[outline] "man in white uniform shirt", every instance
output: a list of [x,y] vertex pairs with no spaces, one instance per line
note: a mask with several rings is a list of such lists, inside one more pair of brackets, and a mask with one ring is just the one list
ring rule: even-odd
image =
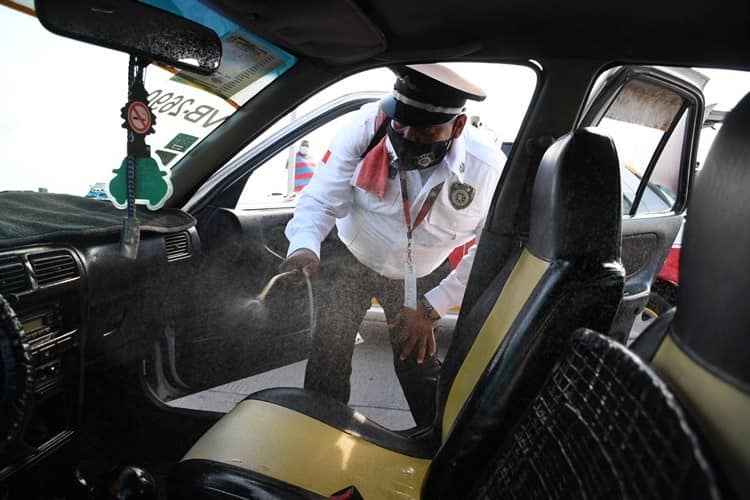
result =
[[[397,67],[393,93],[377,103],[366,104],[334,139],[300,201],[285,231],[291,245],[280,270],[301,270],[290,282],[295,286],[320,269],[334,285],[315,289],[319,317],[305,376],[305,388],[324,393],[346,403],[350,394],[351,361],[356,333],[373,297],[382,305],[388,320],[396,372],[418,427],[431,424],[435,413],[435,389],[440,363],[436,355],[434,324],[462,299],[475,254],[473,247],[451,273],[447,258],[453,249],[479,236],[505,159],[500,149],[466,125],[465,100],[484,100],[486,93],[444,66],[433,64]],[[335,226],[333,237],[320,246]]]

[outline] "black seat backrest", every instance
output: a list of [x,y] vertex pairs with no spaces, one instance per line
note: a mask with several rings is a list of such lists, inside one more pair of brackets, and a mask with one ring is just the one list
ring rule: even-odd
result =
[[620,260],[621,220],[621,199],[618,158],[611,139],[597,132],[584,129],[564,136],[549,148],[541,161],[534,185],[529,240],[526,246],[518,249],[474,306],[454,337],[442,369],[438,392],[438,426],[443,443],[430,469],[424,491],[424,498],[455,498],[466,477],[472,477],[491,453],[483,444],[493,437],[505,433],[523,408],[517,402],[512,408],[506,404],[510,397],[523,393],[528,401],[551,368],[565,341],[577,327],[588,327],[607,332],[622,296],[624,273]]
[[632,348],[655,368],[678,397],[688,413],[693,417],[717,464],[717,469],[740,498],[750,498],[750,311],[747,296],[750,285],[750,204],[750,93],[727,116],[716,138],[690,195],[680,263],[680,282],[676,312],[671,323],[661,322],[646,330]]
[[468,499],[487,498],[552,499],[556,498],[629,499],[716,499],[718,494],[712,474],[682,411],[665,385],[640,359],[621,345],[590,330],[579,330],[574,335],[543,387],[509,435],[496,444],[498,451],[481,473],[472,488],[466,488]]

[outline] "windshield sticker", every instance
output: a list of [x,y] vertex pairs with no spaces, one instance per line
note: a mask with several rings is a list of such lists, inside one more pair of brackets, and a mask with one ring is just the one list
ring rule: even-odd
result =
[[[168,165],[177,157],[189,150],[191,146],[199,140],[198,137],[184,133],[178,133],[164,148],[156,151],[156,153],[161,160],[163,165]],[[171,151],[166,151],[165,149],[173,150]]]
[[198,137],[182,133],[180,133],[169,142],[165,147],[165,149],[171,149],[178,152],[184,152],[194,143],[198,140]]
[[163,165],[167,166],[173,160],[178,156],[177,153],[174,153],[162,150],[156,150],[156,153],[159,157],[162,162]]
[[195,0],[145,0],[146,3],[189,19],[214,30],[222,40],[222,59],[218,71],[212,75],[205,76],[186,71],[178,71],[173,79],[178,82],[203,88],[235,104],[243,104],[258,92],[293,66],[297,61],[296,57],[289,53],[243,28],[206,4]]
[[220,110],[213,106],[202,104],[197,104],[195,99],[191,98],[187,98],[183,95],[160,89],[156,89],[149,94],[149,101],[152,111],[161,114],[165,114],[174,117],[181,117],[185,120],[191,123],[200,125],[204,128],[212,128],[224,122],[231,115],[227,114],[220,114]]
[[179,82],[185,80],[192,83],[197,83],[209,89],[221,97],[238,102],[244,100],[238,95],[246,89],[246,94],[253,95],[273,80],[284,62],[277,50],[265,44],[257,43],[257,40],[240,33],[233,33],[221,39],[223,51],[221,64],[218,70],[210,76],[198,75],[191,72],[179,71],[172,79]]

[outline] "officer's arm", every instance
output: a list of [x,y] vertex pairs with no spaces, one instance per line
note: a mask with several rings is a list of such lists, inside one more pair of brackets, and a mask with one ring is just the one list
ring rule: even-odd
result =
[[480,234],[484,226],[485,220],[484,217],[475,231],[476,237],[476,241],[459,262],[455,269],[436,287],[424,294],[424,296],[438,314],[442,317],[446,315],[452,307],[460,305],[468,282],[475,256]]
[[[461,304],[471,272],[471,268],[474,264],[474,257],[477,252],[477,246],[487,218],[486,214],[474,229],[476,241],[451,273],[437,286],[423,295],[440,316],[445,316],[451,308]],[[491,156],[492,160],[488,175],[487,182],[481,185],[497,186],[505,161],[505,155],[500,152]],[[485,201],[487,210],[492,199],[491,193]]]
[[288,255],[301,248],[308,248],[320,258],[320,244],[332,228],[336,219],[345,217],[349,212],[353,197],[352,177],[360,160],[359,151],[366,147],[369,135],[367,129],[372,127],[367,113],[360,110],[338,133],[331,143],[330,148],[316,168],[313,176],[298,202],[293,218],[287,225],[285,233],[290,243]]

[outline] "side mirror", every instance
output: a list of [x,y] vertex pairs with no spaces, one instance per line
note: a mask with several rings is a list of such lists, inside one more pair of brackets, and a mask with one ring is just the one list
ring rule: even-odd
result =
[[220,39],[214,31],[197,23],[151,6],[130,0],[35,0],[36,15],[44,27],[52,32],[62,36],[117,50],[186,70],[208,75],[216,71],[220,64],[222,52]]

